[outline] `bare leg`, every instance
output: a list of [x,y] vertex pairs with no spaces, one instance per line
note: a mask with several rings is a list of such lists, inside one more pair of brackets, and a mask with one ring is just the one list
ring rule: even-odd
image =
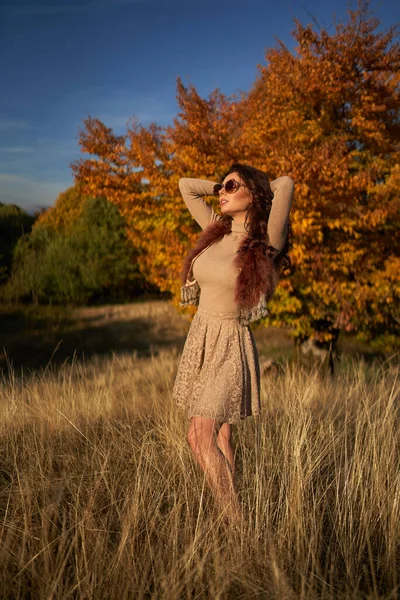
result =
[[231,442],[232,428],[229,423],[223,423],[220,428],[217,437],[217,446],[222,453],[225,457],[231,469],[232,475],[234,475],[235,468],[234,461],[234,452],[233,447]]
[[[188,439],[191,448],[197,461],[203,470],[221,508],[226,512],[226,516],[232,524],[239,526],[241,518],[240,508],[234,486],[232,470],[229,461],[219,449],[217,445],[217,436],[221,428],[221,424],[217,423],[214,419],[208,419],[201,417],[193,417],[189,426]],[[227,452],[229,456],[228,445],[226,445]],[[226,434],[226,427],[224,430]]]

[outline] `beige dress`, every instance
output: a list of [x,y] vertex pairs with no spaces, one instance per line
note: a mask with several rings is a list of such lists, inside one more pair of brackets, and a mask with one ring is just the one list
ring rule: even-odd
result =
[[[192,274],[201,287],[198,311],[193,318],[184,347],[173,389],[173,396],[178,406],[185,407],[188,417],[199,416],[216,420],[221,423],[226,422],[233,423],[252,415],[258,414],[260,410],[260,374],[257,350],[250,327],[238,322],[234,297],[236,277],[233,261],[240,243],[247,234],[243,225],[233,221],[231,233],[199,254],[192,263]],[[269,243],[279,250],[283,248],[286,237],[287,220],[292,202],[293,190],[293,180],[288,177],[282,177],[270,183],[274,196],[268,225]],[[193,217],[203,229],[221,217],[203,200],[203,196],[212,195],[214,182],[183,178],[179,183],[184,200]]]

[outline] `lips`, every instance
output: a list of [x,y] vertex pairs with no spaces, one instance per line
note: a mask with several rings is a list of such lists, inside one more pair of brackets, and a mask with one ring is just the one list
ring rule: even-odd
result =
[[229,201],[225,200],[222,200],[220,203],[221,206],[227,203]]

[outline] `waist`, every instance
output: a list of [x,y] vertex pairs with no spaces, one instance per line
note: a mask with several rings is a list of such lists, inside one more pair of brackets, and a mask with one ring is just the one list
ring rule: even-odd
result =
[[203,315],[209,318],[214,318],[220,320],[231,320],[236,321],[238,320],[238,316],[236,311],[228,312],[224,312],[212,311],[208,309],[203,308],[199,306],[196,314],[200,315],[199,316]]

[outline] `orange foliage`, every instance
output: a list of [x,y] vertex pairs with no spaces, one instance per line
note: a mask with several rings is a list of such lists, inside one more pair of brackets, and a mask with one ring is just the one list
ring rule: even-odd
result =
[[48,226],[59,232],[65,230],[79,218],[85,201],[87,197],[82,194],[82,185],[78,184],[69,188],[65,191],[59,194],[54,206],[51,207],[41,214],[35,223],[35,227],[42,225]]
[[[393,312],[399,297],[399,284],[387,285],[389,265],[393,256],[399,255],[399,125],[397,113],[399,102],[399,44],[393,43],[395,28],[383,33],[375,32],[380,22],[369,15],[367,3],[360,2],[357,10],[349,12],[348,23],[338,24],[332,36],[324,30],[316,33],[310,25],[304,28],[298,20],[293,34],[298,43],[294,56],[282,45],[267,52],[267,66],[261,68],[259,77],[243,106],[245,114],[243,135],[248,144],[247,160],[291,175],[296,183],[296,194],[292,217],[296,243],[292,253],[294,272],[289,286],[271,302],[276,324],[291,322],[299,333],[329,339],[334,329],[363,331],[384,330],[392,331],[398,327],[399,314]],[[288,309],[282,309],[282,301]]]
[[295,202],[291,213],[295,243],[291,255],[293,266],[292,278],[283,280],[270,304],[271,315],[266,323],[291,326],[296,336],[313,336],[323,340],[334,337],[336,329],[358,332],[366,338],[388,331],[387,344],[391,343],[391,332],[398,330],[399,314],[394,312],[399,300],[398,266],[399,246],[399,124],[397,112],[399,104],[400,55],[394,27],[383,33],[377,31],[380,22],[369,14],[367,3],[360,0],[356,10],[350,11],[347,23],[336,25],[336,32],[318,31],[295,20],[294,36],[298,44],[294,55],[281,43],[266,53],[267,62],[247,97],[226,97],[216,89],[207,100],[200,97],[193,86],[186,87],[178,80],[177,95],[180,111],[172,126],[163,129],[154,124],[146,128],[133,120],[125,136],[117,136],[97,119],[88,118],[80,137],[81,150],[94,158],[82,159],[71,166],[88,192],[103,195],[117,204],[129,223],[131,239],[142,250],[143,273],[163,290],[178,292],[178,276],[183,256],[198,230],[178,193],[179,177],[219,178],[231,163],[237,160],[265,169],[271,179],[288,174],[295,180]]
[[83,152],[94,155],[94,158],[79,161],[72,166],[78,180],[84,183],[88,192],[103,195],[118,205],[130,228],[130,236],[136,247],[141,249],[142,271],[152,283],[158,285],[160,289],[178,291],[179,273],[183,255],[194,238],[196,228],[179,194],[178,183],[180,176],[219,177],[230,162],[240,157],[241,152],[234,142],[239,126],[232,105],[232,101],[216,90],[207,101],[202,99],[191,85],[187,90],[178,79],[178,98],[180,112],[172,127],[161,128],[154,124],[144,129],[135,119],[131,123],[125,136],[114,136],[111,130],[96,119],[89,118],[85,122],[85,129],[80,132],[80,142]]

